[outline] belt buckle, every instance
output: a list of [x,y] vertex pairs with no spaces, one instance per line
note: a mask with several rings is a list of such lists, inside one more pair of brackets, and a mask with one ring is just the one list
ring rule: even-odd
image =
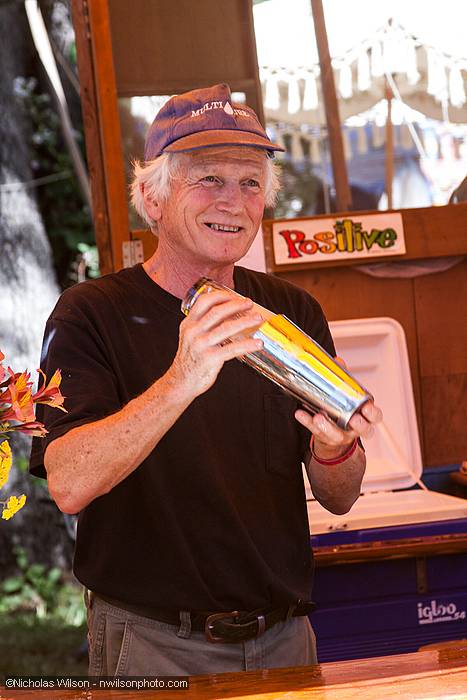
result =
[[206,618],[205,625],[205,634],[208,641],[212,643],[221,643],[225,641],[222,637],[218,637],[212,633],[214,623],[219,620],[229,619],[233,619],[239,616],[239,611],[234,611],[226,613],[218,613],[210,615]]

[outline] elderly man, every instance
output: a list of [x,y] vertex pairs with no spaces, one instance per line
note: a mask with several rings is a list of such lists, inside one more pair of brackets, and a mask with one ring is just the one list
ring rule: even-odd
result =
[[[270,141],[251,108],[232,103],[228,85],[218,85],[173,97],[157,115],[147,135],[144,164],[136,164],[132,202],[158,236],[157,252],[145,263],[66,290],[48,321],[44,342],[44,370],[61,367],[68,414],[43,410],[49,436],[33,445],[31,472],[47,476],[50,492],[62,512],[79,514],[74,570],[87,592],[91,675],[193,674],[312,664],[316,662],[315,640],[307,615],[311,610],[312,563],[301,463],[305,461],[316,499],[333,512],[345,513],[358,497],[366,459],[356,438],[369,434],[380,413],[370,402],[352,420],[350,431],[344,432],[322,415],[310,416],[276,386],[239,361],[228,362],[260,348],[260,342],[241,333],[259,322],[251,300],[290,318],[333,354],[333,343],[320,306],[307,293],[281,280],[234,265],[248,250],[260,226],[264,207],[273,203],[278,181],[271,155],[281,148]],[[186,319],[180,311],[181,298],[202,275],[239,291],[247,300],[220,290],[201,296]]]

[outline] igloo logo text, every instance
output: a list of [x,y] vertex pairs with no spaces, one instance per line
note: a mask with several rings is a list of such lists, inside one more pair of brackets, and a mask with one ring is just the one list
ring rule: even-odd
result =
[[444,622],[462,620],[466,619],[466,610],[458,610],[456,604],[452,602],[444,603],[439,603],[435,600],[431,600],[431,602],[427,604],[423,603],[418,603],[418,624],[431,624],[440,622]]

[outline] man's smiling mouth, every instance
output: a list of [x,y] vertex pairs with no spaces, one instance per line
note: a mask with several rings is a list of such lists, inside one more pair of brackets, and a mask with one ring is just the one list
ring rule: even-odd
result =
[[240,231],[242,227],[236,226],[232,226],[214,223],[207,223],[205,224],[213,230],[223,232],[236,233]]

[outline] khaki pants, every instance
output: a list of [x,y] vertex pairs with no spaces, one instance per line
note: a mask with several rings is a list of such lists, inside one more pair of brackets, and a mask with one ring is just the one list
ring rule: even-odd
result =
[[308,665],[317,663],[315,637],[308,617],[294,617],[287,621],[278,623],[258,638],[239,643],[209,643],[203,633],[190,631],[190,619],[182,619],[180,626],[171,625],[134,614],[112,605],[91,594],[86,599],[88,614],[89,675],[96,676],[194,675]]

